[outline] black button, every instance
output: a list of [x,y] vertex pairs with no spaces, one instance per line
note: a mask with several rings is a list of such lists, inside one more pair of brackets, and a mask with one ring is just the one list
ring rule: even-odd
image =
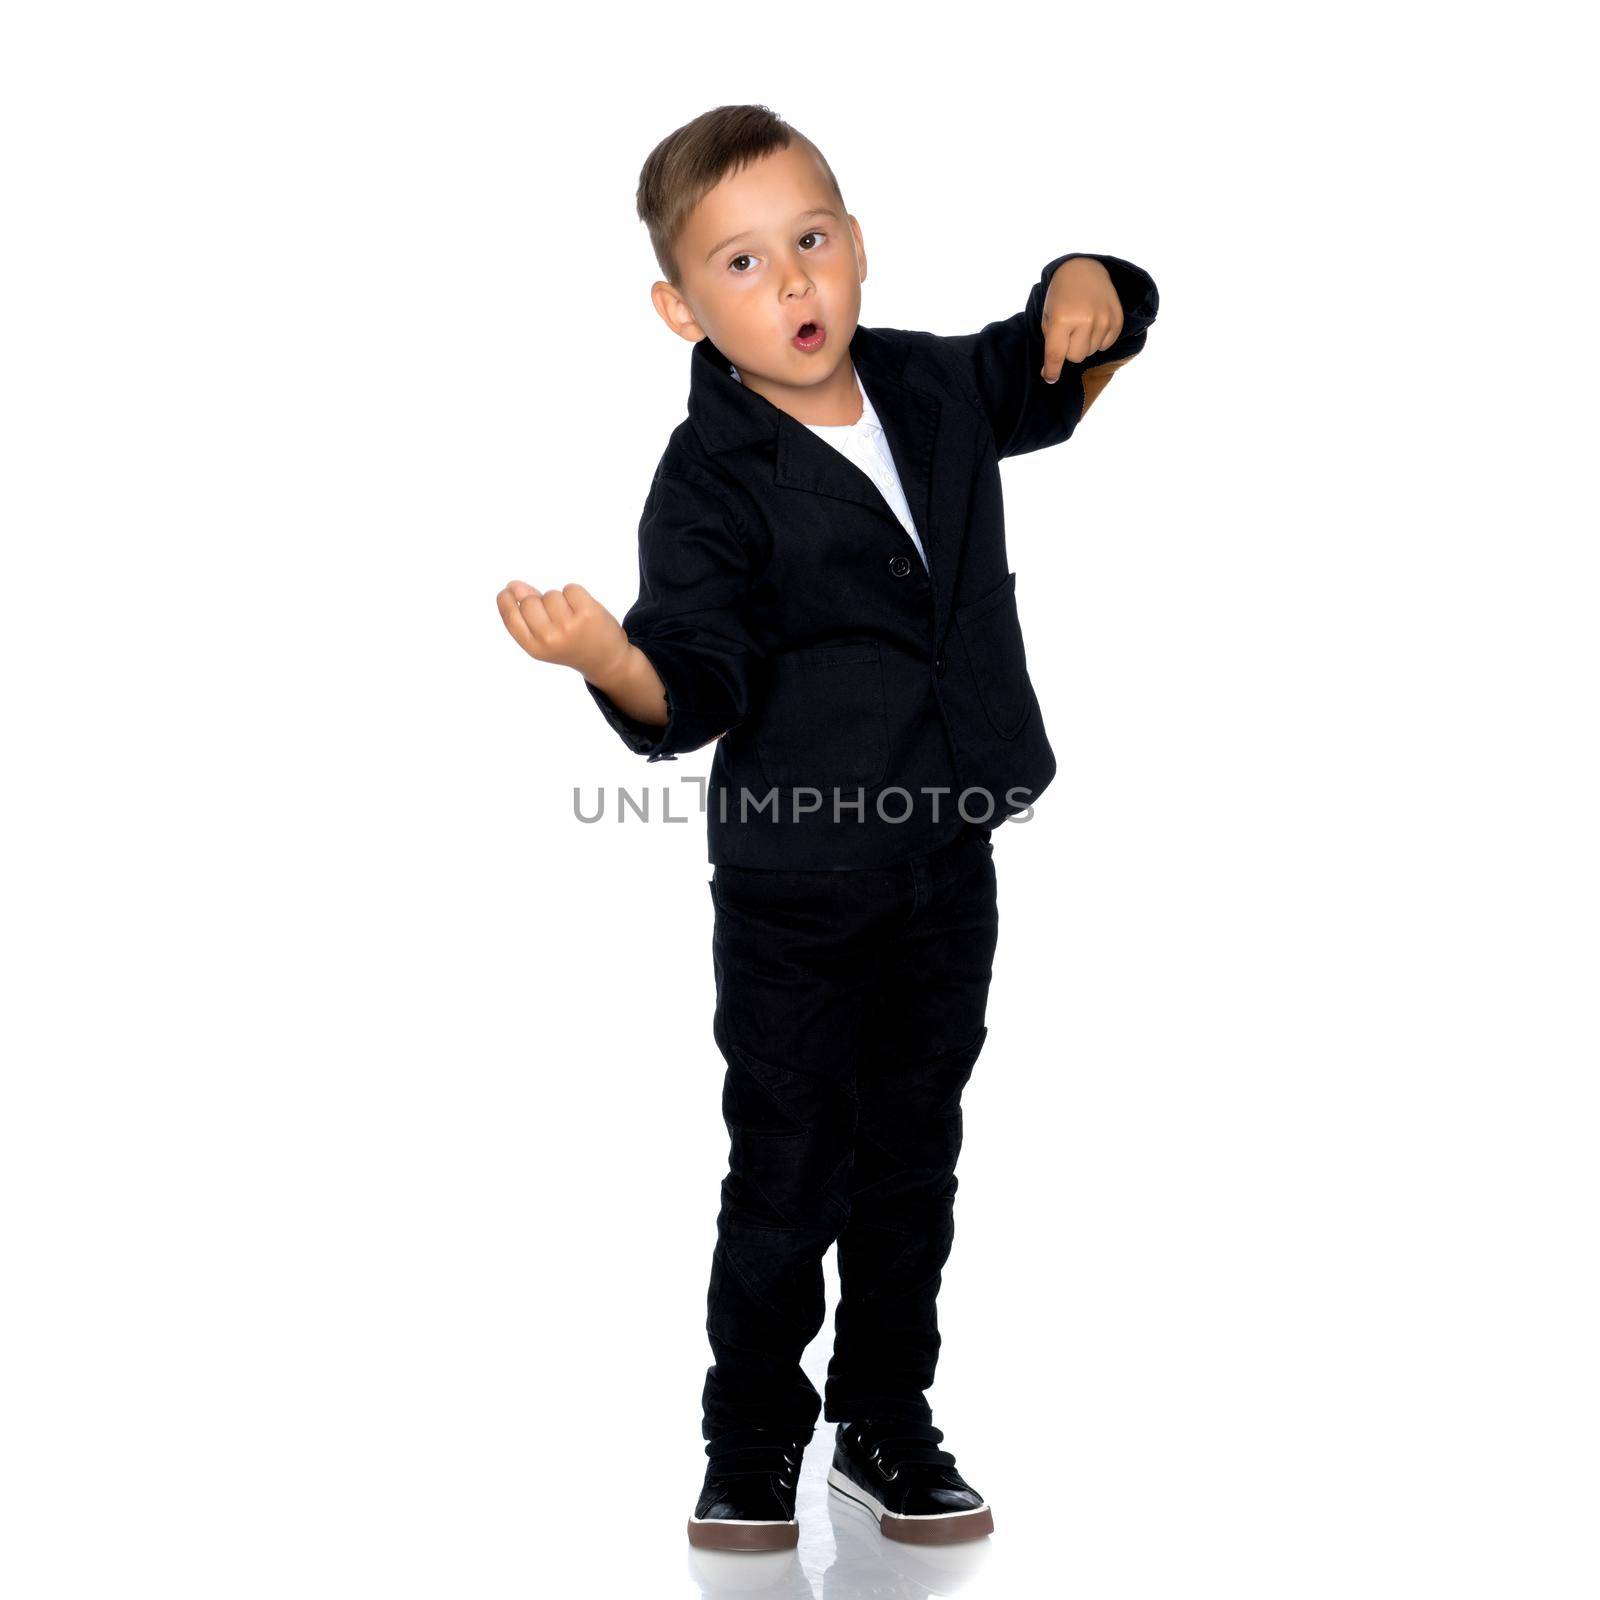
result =
[[911,571],[911,561],[903,555],[897,555],[891,559],[889,564],[891,573],[897,577],[903,577]]
[[945,670],[945,663],[944,659],[941,655],[935,657],[933,665],[936,676],[943,677]]

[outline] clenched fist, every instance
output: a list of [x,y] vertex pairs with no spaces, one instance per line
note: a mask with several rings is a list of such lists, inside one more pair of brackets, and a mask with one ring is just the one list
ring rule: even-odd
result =
[[515,579],[497,595],[497,603],[506,628],[528,654],[538,660],[571,667],[592,681],[601,682],[619,675],[631,647],[620,622],[579,584],[573,583],[543,593]]

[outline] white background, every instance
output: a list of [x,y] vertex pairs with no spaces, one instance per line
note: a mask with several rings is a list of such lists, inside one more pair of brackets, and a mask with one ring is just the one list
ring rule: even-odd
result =
[[[766,102],[828,154],[868,243],[863,322],[962,333],[1018,309],[1045,260],[1071,249],[1121,254],[1157,278],[1161,319],[1068,446],[1006,463],[1010,563],[1060,774],[1032,822],[996,832],[1002,920],[987,1047],[970,1086],[935,1416],[997,1519],[972,1595],[1591,1596],[1597,1591],[1597,712],[1592,191],[1586,72],[1553,7],[993,7],[949,17],[812,12],[329,4],[8,7],[0,43],[7,996],[0,1151],[1,1564],[7,1595],[690,1595],[728,1590],[689,1562],[682,1528],[700,1484],[704,1298],[723,1160],[703,828],[689,783],[712,753],[647,767],[605,727],[575,674],[524,657],[494,611],[504,582],[583,583],[619,615],[634,596],[638,509],[687,394],[689,351],[656,318],[633,186],[654,142],[716,103]],[[824,1433],[808,1453],[805,1548],[759,1592],[851,1596],[948,1592],[829,1521]],[[581,825],[572,791],[667,786],[686,825]]]

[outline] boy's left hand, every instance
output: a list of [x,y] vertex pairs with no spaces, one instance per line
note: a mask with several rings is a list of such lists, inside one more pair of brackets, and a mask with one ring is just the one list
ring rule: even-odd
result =
[[1041,374],[1047,384],[1057,382],[1063,362],[1081,363],[1099,351],[1109,348],[1120,337],[1123,326],[1123,308],[1107,269],[1090,256],[1079,256],[1062,264],[1051,277],[1041,316],[1046,352]]

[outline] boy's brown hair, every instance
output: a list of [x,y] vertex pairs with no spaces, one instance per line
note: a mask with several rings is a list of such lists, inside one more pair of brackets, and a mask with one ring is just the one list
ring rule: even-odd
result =
[[815,144],[762,104],[720,105],[668,134],[651,152],[641,170],[636,197],[638,216],[645,224],[663,278],[681,287],[674,250],[683,226],[698,202],[728,174],[798,139],[814,152],[843,212],[846,208],[836,177]]

